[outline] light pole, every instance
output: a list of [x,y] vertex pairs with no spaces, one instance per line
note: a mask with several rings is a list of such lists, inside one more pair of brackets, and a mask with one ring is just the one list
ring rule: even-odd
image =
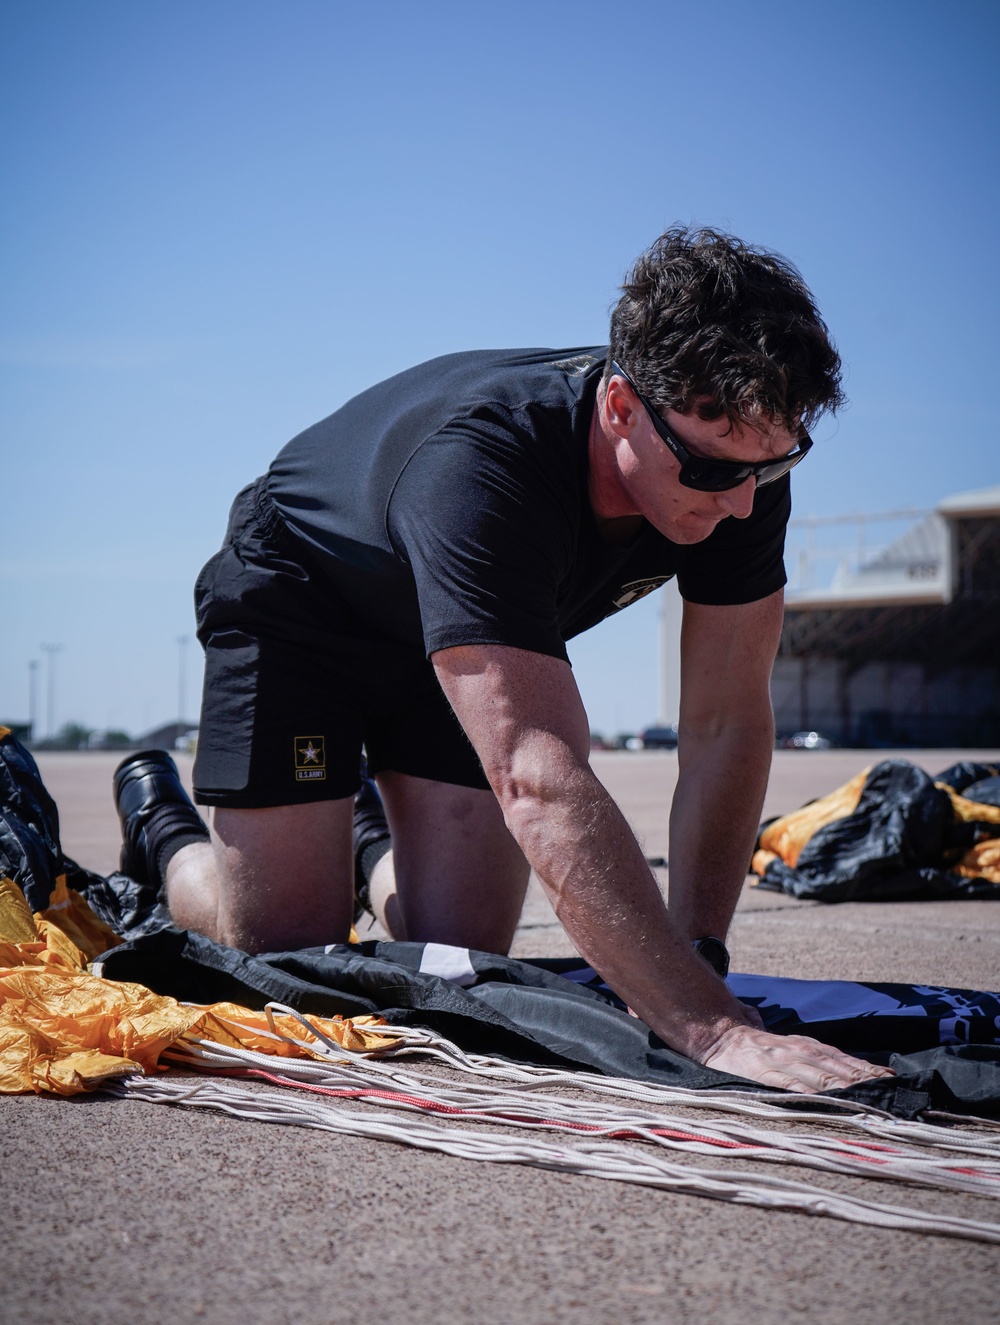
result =
[[186,691],[186,650],[190,639],[187,635],[177,636],[178,652],[178,720],[181,724],[185,723]]
[[40,665],[38,660],[30,660],[28,664],[29,676],[29,721],[30,737],[31,741],[38,739],[37,720],[37,673]]
[[51,739],[55,734],[55,656],[65,647],[60,643],[41,643],[40,648],[48,656],[47,673],[47,736]]

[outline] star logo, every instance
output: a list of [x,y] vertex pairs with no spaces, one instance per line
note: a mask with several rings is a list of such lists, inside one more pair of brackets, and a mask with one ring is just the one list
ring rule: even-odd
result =
[[295,777],[297,781],[325,780],[325,739],[321,736],[309,736],[307,737],[296,737],[294,741],[294,761]]

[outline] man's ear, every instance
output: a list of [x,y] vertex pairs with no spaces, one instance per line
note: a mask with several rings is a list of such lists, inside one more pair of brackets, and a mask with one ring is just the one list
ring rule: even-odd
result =
[[634,425],[635,414],[640,405],[633,392],[620,376],[612,375],[605,392],[604,413],[607,424],[618,436],[628,437]]

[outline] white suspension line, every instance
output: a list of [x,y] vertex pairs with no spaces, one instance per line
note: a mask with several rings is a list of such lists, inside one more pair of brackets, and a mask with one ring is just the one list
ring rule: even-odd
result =
[[[440,1079],[418,1070],[405,1073],[396,1065],[400,1059],[414,1057],[423,1062],[437,1058],[464,1074],[515,1084],[519,1090],[547,1090],[560,1087],[640,1102],[771,1118],[787,1125],[842,1129],[845,1124],[881,1138],[988,1156],[1000,1153],[989,1133],[1000,1134],[1000,1122],[949,1114],[943,1117],[966,1125],[962,1132],[914,1120],[901,1119],[875,1107],[837,1097],[748,1089],[703,1091],[660,1083],[647,1083],[586,1072],[515,1063],[505,1059],[469,1054],[428,1028],[379,1026],[380,1033],[399,1037],[398,1049],[350,1052],[318,1031],[302,1013],[274,1002],[265,1009],[276,1040],[284,1040],[309,1053],[320,1053],[331,1062],[356,1062],[371,1073],[382,1074],[405,1087],[441,1086]],[[297,1040],[283,1032],[273,1020],[274,1011],[297,1020],[310,1034],[310,1040]],[[970,1123],[980,1132],[968,1131]],[[835,1113],[822,1112],[829,1106]]]
[[250,1070],[311,1089],[350,1091],[390,1108],[434,1114],[460,1113],[465,1121],[496,1122],[516,1128],[539,1128],[611,1135],[625,1131],[657,1146],[716,1156],[722,1148],[736,1157],[773,1163],[796,1164],[833,1172],[849,1173],[875,1180],[900,1181],[1000,1198],[1000,1148],[978,1154],[974,1172],[966,1164],[959,1169],[953,1156],[931,1156],[872,1141],[765,1130],[729,1120],[693,1121],[686,1117],[555,1095],[536,1096],[474,1084],[458,1084],[412,1073],[386,1075],[385,1065],[368,1062],[361,1065],[274,1059],[254,1051],[229,1049],[203,1042],[188,1054],[172,1056],[174,1064],[219,1072]]

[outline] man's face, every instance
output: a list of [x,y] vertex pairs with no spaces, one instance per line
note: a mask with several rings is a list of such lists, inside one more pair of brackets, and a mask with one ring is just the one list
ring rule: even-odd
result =
[[[640,515],[675,543],[688,544],[703,541],[725,517],[746,518],[752,511],[756,482],[752,477],[737,487],[721,492],[701,492],[679,483],[680,464],[657,433],[642,403],[620,378],[613,378],[607,393],[604,412],[614,443],[614,460],[605,492],[616,515]],[[695,413],[664,412],[664,418],[682,444],[698,457],[748,463],[778,459],[795,449],[797,438],[781,426],[762,421],[760,428],[730,424],[728,419],[703,420]],[[596,514],[611,514],[595,501]]]

